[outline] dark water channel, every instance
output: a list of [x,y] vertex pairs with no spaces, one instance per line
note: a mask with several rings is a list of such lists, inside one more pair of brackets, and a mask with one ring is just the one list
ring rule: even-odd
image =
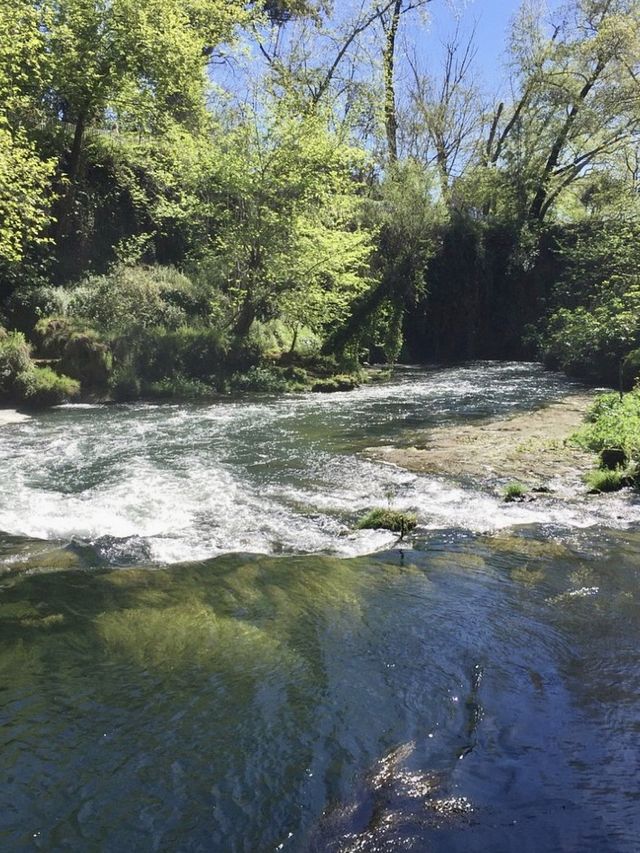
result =
[[[0,429],[0,635],[0,850],[102,851],[536,851],[637,851],[640,834],[640,606],[640,524],[637,504],[625,499],[508,507],[485,488],[412,475],[366,460],[360,452],[367,445],[397,441],[423,425],[504,413],[563,395],[569,384],[531,365],[475,365],[453,370],[406,372],[390,383],[337,396],[228,401],[214,406],[59,409],[20,425]],[[354,517],[390,496],[395,504],[416,510],[421,526],[403,553],[384,533],[352,533]]]

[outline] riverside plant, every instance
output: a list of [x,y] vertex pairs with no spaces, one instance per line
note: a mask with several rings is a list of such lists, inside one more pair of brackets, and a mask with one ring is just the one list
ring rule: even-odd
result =
[[416,515],[387,508],[375,508],[366,514],[357,524],[357,529],[361,530],[368,529],[383,529],[400,534],[400,539],[404,538],[406,534],[414,530],[417,525],[417,520]]
[[503,494],[505,502],[514,502],[523,500],[527,494],[527,489],[522,483],[516,481],[509,483],[505,486]]

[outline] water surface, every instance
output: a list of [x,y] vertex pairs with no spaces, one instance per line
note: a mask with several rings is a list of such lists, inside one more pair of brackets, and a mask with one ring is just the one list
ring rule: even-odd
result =
[[[61,408],[0,432],[0,767],[0,850],[266,851],[636,851],[640,828],[638,741],[640,730],[639,601],[640,533],[635,502],[621,498],[507,507],[490,490],[401,472],[364,459],[359,450],[376,442],[396,442],[424,424],[486,417],[562,396],[569,384],[530,365],[473,365],[448,371],[407,371],[391,383],[342,395],[225,401],[213,406]],[[353,519],[390,495],[396,505],[416,508],[419,533],[402,551],[384,533],[352,533]]]

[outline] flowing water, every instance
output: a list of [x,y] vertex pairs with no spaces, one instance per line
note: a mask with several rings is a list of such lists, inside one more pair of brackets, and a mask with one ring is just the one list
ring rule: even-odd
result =
[[[405,441],[419,427],[504,414],[563,396],[571,385],[533,365],[475,364],[451,370],[405,370],[392,381],[340,395],[223,400],[213,405],[60,408],[0,431],[0,717],[0,850],[200,851],[636,851],[640,834],[640,696],[639,632],[640,506],[631,497],[589,498],[506,506],[487,486],[416,475],[365,459],[365,446]],[[387,501],[418,514],[418,534],[402,548],[385,532],[352,532],[359,514]]]

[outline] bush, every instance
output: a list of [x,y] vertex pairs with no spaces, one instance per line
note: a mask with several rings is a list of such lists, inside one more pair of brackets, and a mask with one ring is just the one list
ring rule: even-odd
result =
[[8,323],[14,328],[29,333],[41,318],[54,315],[59,316],[66,314],[70,298],[69,291],[64,288],[43,284],[24,286],[18,287],[9,298],[5,306]]
[[84,388],[91,389],[102,389],[107,386],[112,368],[112,356],[109,346],[103,343],[95,331],[74,332],[67,342],[64,348],[60,365],[63,373],[79,380]]
[[141,383],[132,365],[123,365],[113,371],[109,385],[113,399],[117,402],[128,402],[136,400],[140,397],[141,389]]
[[358,522],[357,529],[384,529],[400,534],[401,538],[416,528],[417,524],[417,519],[415,515],[389,509],[378,508],[372,510],[363,518]]
[[119,266],[110,274],[99,276],[90,276],[71,291],[68,312],[71,316],[82,318],[104,331],[115,333],[131,329],[147,329],[160,326],[171,329],[177,328],[185,323],[187,316],[186,306],[193,307],[197,300],[191,281],[172,268],[154,267],[131,267]]
[[312,386],[311,391],[325,393],[344,392],[353,390],[360,384],[358,376],[346,374],[340,374],[315,382]]
[[237,391],[245,391],[267,393],[279,393],[287,391],[289,387],[288,381],[281,371],[267,367],[254,366],[244,373],[237,373],[232,376],[229,383],[230,390]]
[[19,374],[16,380],[16,389],[22,402],[28,406],[36,408],[52,406],[68,401],[78,396],[80,392],[80,384],[72,378],[58,374],[49,367],[33,367]]
[[562,369],[570,374],[618,385],[621,366],[630,353],[640,347],[640,280],[631,282],[621,278],[603,283],[588,305],[583,305],[573,308],[561,308],[552,315],[542,336],[542,355],[547,366]]
[[[135,360],[138,374],[144,379],[151,382],[157,382],[175,374],[203,380],[208,379],[219,371],[225,360],[226,343],[222,334],[216,329],[184,326],[172,331],[161,329],[149,330],[136,341]],[[115,351],[131,350],[131,342],[127,339],[116,342]]]
[[504,490],[504,500],[507,502],[515,502],[524,499],[527,493],[527,489],[522,483],[516,482],[512,482],[507,484]]
[[624,471],[620,469],[613,470],[599,469],[588,473],[586,477],[586,481],[590,492],[598,493],[613,492],[618,491],[628,484],[628,480]]
[[64,316],[55,315],[42,318],[37,322],[33,331],[33,337],[37,350],[43,357],[52,359],[61,358],[68,340],[75,332],[80,330],[82,325],[78,320]]
[[588,414],[588,423],[573,436],[573,441],[582,447],[599,453],[608,449],[620,449],[627,459],[636,462],[640,461],[640,391],[634,391],[622,396],[612,393],[599,396]]
[[23,334],[19,332],[7,332],[0,327],[0,396],[11,397],[16,391],[16,383],[18,376],[32,369],[31,349]]
[[194,400],[210,398],[214,392],[213,388],[200,380],[179,374],[155,382],[146,387],[145,391],[154,398],[167,399]]

